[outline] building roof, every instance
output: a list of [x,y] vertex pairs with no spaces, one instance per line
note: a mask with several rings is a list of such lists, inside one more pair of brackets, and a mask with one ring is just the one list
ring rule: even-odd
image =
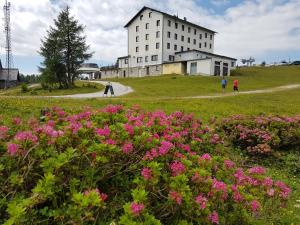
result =
[[217,33],[217,32],[204,27],[198,25],[190,22],[186,20],[182,19],[181,19],[177,16],[168,14],[168,13],[163,12],[149,7],[144,6],[124,27],[127,28],[139,15],[139,14],[143,12],[143,11],[148,9],[149,10],[157,12],[162,14],[173,19],[186,24],[202,29],[208,31],[208,32]]
[[130,57],[128,56],[124,56],[122,57],[118,57],[118,59],[125,59]]
[[9,72],[9,77],[8,74],[8,69],[1,69],[0,72],[0,80],[4,80],[15,81],[19,80],[19,70],[17,69],[10,69]]
[[216,57],[224,58],[237,61],[237,59],[230,57],[216,54],[207,52],[194,49],[190,50],[182,51],[179,52],[175,52],[175,54],[179,54],[192,52],[195,51],[201,53],[206,54],[213,57],[215,56]]

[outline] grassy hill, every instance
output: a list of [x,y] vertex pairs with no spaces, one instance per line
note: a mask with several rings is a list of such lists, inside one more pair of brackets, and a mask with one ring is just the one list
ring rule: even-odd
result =
[[[178,75],[163,75],[165,76],[136,78],[114,79],[114,80],[126,85],[130,86],[136,91],[125,98],[154,97],[178,97],[219,94],[222,92],[221,87],[221,77],[188,76]],[[280,66],[274,67],[265,68],[261,67],[243,68],[239,68],[232,73],[236,76],[228,77],[228,86],[226,92],[232,92],[232,83],[234,79],[238,79],[241,91],[262,89],[290,84],[300,83],[300,66]]]

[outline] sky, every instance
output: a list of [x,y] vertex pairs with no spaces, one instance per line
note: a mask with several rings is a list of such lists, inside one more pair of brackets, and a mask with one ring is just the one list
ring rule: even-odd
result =
[[[28,74],[38,73],[38,67],[42,59],[38,53],[41,41],[45,37],[47,30],[62,8],[69,4],[71,8],[71,14],[85,26],[85,33],[87,37],[87,42],[95,53],[90,61],[102,66],[115,63],[117,58],[127,54],[127,32],[124,26],[143,6],[151,7],[168,13],[172,15],[177,14],[180,18],[187,17],[187,20],[218,32],[215,39],[215,54],[221,54],[239,59],[255,57],[257,65],[263,61],[268,63],[293,60],[300,60],[300,0],[171,0],[43,0],[10,0],[11,6],[12,46],[14,67],[18,67],[21,73]],[[5,64],[5,37],[4,32],[0,33],[0,54],[3,66]],[[0,4],[4,5],[5,0],[0,0]]]

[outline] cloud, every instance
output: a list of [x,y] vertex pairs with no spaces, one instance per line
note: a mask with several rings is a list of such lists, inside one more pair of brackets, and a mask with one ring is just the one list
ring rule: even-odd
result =
[[[91,50],[95,52],[94,58],[101,61],[114,62],[116,58],[127,54],[127,33],[123,26],[145,5],[165,11],[173,15],[178,13],[180,17],[186,16],[190,21],[217,31],[215,51],[217,53],[239,58],[243,57],[264,55],[268,52],[300,50],[300,0],[294,0],[285,1],[281,0],[266,0],[262,1],[258,0],[246,1],[229,8],[221,15],[216,14],[203,6],[198,4],[196,0],[167,0],[163,1],[155,0],[88,0],[12,0],[12,12],[11,16],[12,26],[12,42],[13,52],[15,55],[36,57],[40,46],[40,39],[44,37],[49,26],[53,24],[53,20],[58,14],[61,8],[68,4],[71,6],[71,12],[86,28],[87,43],[91,46]],[[212,4],[226,4],[228,0],[212,0]],[[4,47],[4,38],[1,38],[1,46]],[[0,4],[3,5],[5,1],[1,0]]]
[[228,4],[229,2],[229,0],[211,0],[211,3],[216,6],[223,6]]

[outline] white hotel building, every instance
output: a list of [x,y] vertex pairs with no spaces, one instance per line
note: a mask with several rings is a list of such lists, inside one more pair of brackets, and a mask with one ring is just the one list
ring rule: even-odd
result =
[[230,75],[230,70],[236,67],[236,59],[220,55],[214,54],[214,41],[216,32],[214,31],[189,22],[186,18],[182,19],[148,7],[143,7],[125,26],[128,32],[128,56],[118,58],[116,66],[110,67],[105,67],[101,68],[102,77],[140,77],[152,75],[171,74],[207,75],[224,76]]

